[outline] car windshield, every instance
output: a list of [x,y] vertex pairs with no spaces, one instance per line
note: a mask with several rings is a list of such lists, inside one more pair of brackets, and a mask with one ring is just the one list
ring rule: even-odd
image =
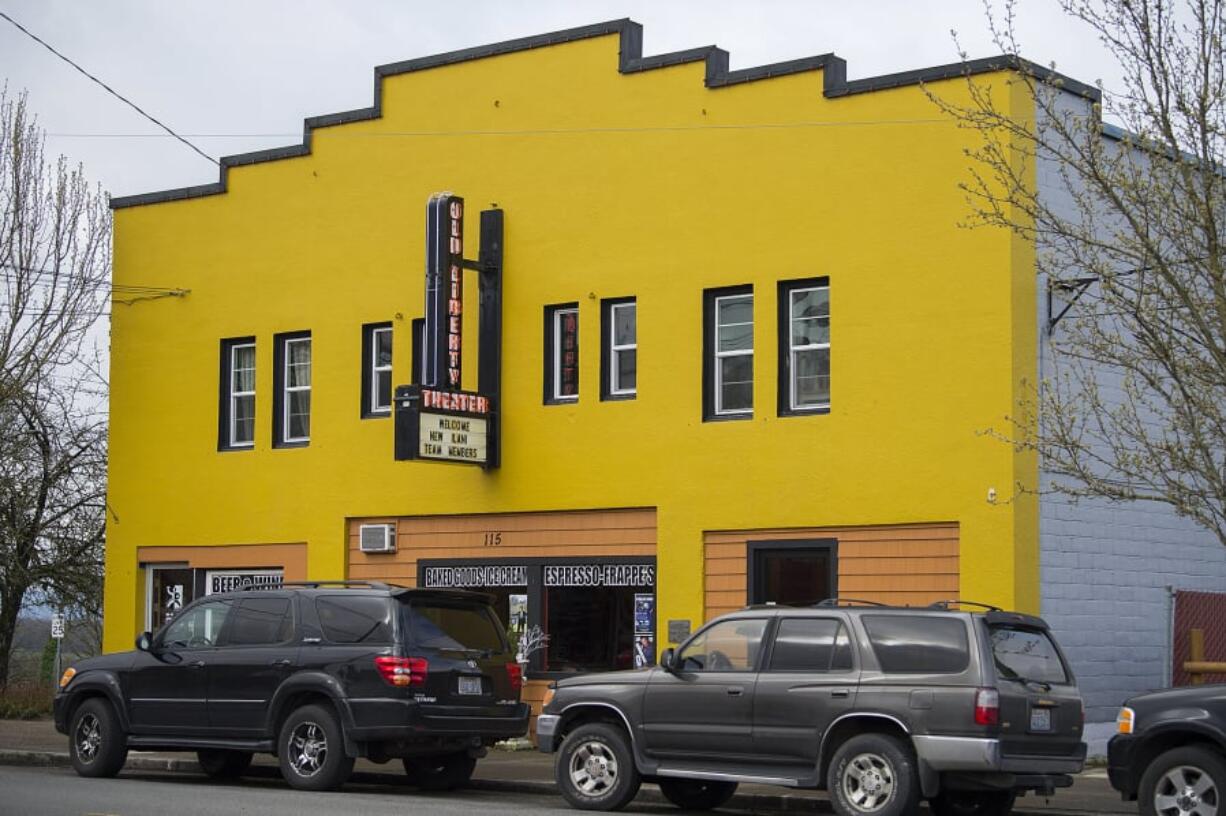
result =
[[489,606],[471,603],[440,601],[431,599],[411,601],[405,606],[410,642],[415,647],[445,650],[478,651],[489,654],[502,652],[507,649],[500,625]]
[[994,627],[991,632],[994,659],[998,672],[1007,679],[1048,684],[1063,684],[1069,680],[1063,663],[1048,633],[1041,630],[1006,627]]

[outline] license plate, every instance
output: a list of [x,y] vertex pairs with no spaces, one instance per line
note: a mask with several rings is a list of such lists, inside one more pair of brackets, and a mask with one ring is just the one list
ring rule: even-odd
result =
[[482,684],[482,679],[479,677],[470,677],[460,676],[459,681],[458,693],[464,695],[479,695],[483,693]]
[[1051,709],[1045,708],[1033,708],[1030,713],[1030,730],[1033,732],[1050,732],[1052,727],[1051,716]]

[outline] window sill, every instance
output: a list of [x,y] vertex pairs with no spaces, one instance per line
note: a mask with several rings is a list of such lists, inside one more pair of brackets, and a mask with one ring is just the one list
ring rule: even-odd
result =
[[753,420],[753,413],[752,413],[728,414],[712,414],[704,415],[703,422],[722,422]]
[[233,452],[242,452],[253,451],[255,448],[254,444],[237,446],[233,445],[222,445],[217,448],[218,452],[226,453]]
[[781,409],[778,413],[778,417],[790,417],[820,415],[828,415],[831,411],[831,407],[829,405],[812,408],[800,409]]
[[360,417],[362,420],[368,419],[384,419],[391,418],[392,414],[391,409],[376,412],[368,411],[363,411]]
[[576,405],[579,401],[577,397],[576,398],[566,399],[552,399],[552,398],[544,400],[543,404],[548,406],[561,405]]
[[601,397],[601,401],[609,402],[626,401],[631,401],[635,400],[637,396],[637,392],[630,392],[628,393],[615,393],[603,394]]
[[275,442],[273,446],[274,449],[281,449],[304,448],[308,447],[310,443],[310,440],[295,440],[291,441],[283,441]]

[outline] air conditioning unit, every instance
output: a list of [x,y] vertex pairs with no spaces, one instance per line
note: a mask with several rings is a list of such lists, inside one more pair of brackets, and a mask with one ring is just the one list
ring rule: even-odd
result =
[[367,553],[396,553],[395,524],[364,524],[360,526],[359,535],[360,551]]

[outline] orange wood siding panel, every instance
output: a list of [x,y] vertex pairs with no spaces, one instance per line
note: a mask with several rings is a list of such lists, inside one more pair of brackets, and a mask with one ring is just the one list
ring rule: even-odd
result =
[[955,522],[874,527],[713,531],[704,534],[705,619],[745,607],[748,599],[747,568],[747,542],[835,538],[838,542],[838,588],[841,596],[901,605],[925,605],[935,601],[959,597],[959,529]]
[[[355,580],[377,580],[409,586],[416,586],[418,559],[488,559],[536,557],[656,556],[656,514],[654,509],[610,510],[398,518],[392,517],[353,518],[348,523],[348,578]],[[370,554],[361,552],[359,546],[359,527],[371,523],[396,523],[397,552],[389,554]],[[486,546],[487,534],[500,534],[498,546]]]
[[272,567],[283,567],[285,581],[305,581],[307,577],[307,546],[301,543],[292,544],[236,545],[212,546],[161,546],[141,547],[137,549],[138,561],[143,564],[172,563],[187,563],[191,568],[222,569]]

